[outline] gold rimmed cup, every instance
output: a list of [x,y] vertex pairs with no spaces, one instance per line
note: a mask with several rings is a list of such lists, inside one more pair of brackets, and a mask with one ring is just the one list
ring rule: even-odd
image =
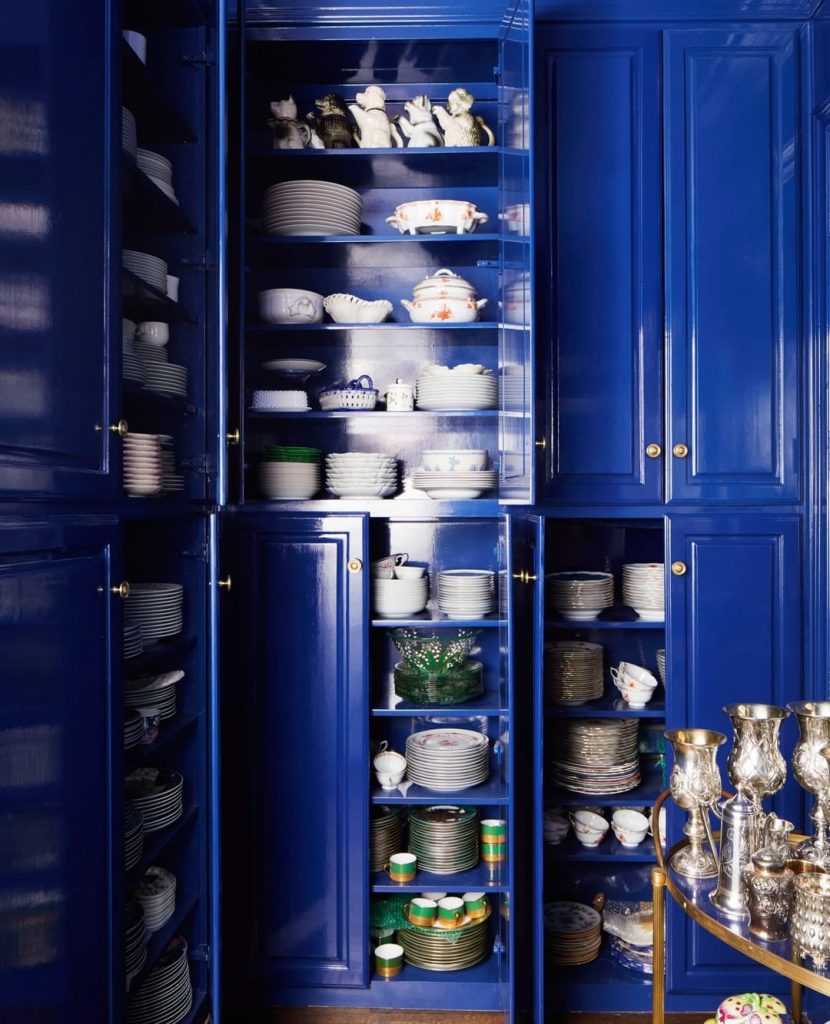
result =
[[402,972],[404,959],[404,948],[396,943],[386,943],[376,947],[374,952],[375,958],[375,965],[377,974],[386,979],[392,978]]

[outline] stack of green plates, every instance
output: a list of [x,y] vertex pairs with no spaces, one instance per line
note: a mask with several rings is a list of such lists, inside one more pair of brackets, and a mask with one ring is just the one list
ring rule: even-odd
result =
[[473,806],[432,805],[423,807],[411,807],[409,819],[409,850],[417,855],[419,869],[436,874],[448,875],[467,870],[475,866],[479,860],[478,810]]
[[427,929],[408,926],[397,929],[397,940],[403,948],[406,962],[423,969],[437,971],[452,971],[474,966],[486,958],[491,949],[490,932],[486,917],[451,931],[443,931],[436,928]]
[[390,805],[377,805],[372,808],[372,815],[370,825],[370,872],[376,872],[382,870],[392,854],[403,851],[402,824],[399,806]]
[[469,659],[456,669],[443,673],[421,673],[412,671],[404,662],[397,663],[394,670],[394,685],[396,694],[404,699],[422,706],[431,705],[450,706],[462,704],[483,694],[483,667],[481,662]]
[[263,461],[272,462],[320,463],[321,451],[313,447],[270,445],[263,450]]

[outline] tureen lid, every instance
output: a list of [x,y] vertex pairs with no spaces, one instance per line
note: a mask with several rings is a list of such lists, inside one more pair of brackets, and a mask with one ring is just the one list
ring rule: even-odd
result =
[[446,268],[442,268],[426,278],[412,289],[415,294],[434,289],[449,286],[454,290],[472,295],[475,294],[475,288],[461,276]]

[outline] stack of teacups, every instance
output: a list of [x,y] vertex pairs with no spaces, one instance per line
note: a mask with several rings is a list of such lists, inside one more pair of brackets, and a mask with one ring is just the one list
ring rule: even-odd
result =
[[507,824],[505,819],[482,819],[480,831],[481,849],[481,860],[490,865],[496,865],[506,860],[507,850]]
[[164,194],[175,204],[180,205],[173,186],[172,173],[172,164],[168,159],[160,154],[140,148],[137,151],[137,162],[140,169],[144,171]]
[[397,489],[398,470],[396,457],[378,453],[348,453],[331,453],[326,458],[326,488],[340,498],[361,499],[385,498],[393,494]]
[[478,569],[453,569],[439,571],[437,578],[438,582],[438,602],[439,610],[450,618],[480,618],[492,612],[496,606],[495,585],[495,574],[492,570]]
[[632,809],[619,809],[613,813],[611,823],[614,834],[623,847],[632,848],[641,845],[649,831],[649,820],[641,813]]
[[387,872],[393,881],[403,884],[408,884],[414,881],[417,871],[417,855],[407,852],[399,852],[391,855],[387,865]]
[[390,790],[395,788],[402,782],[406,772],[406,757],[394,751],[386,749],[386,742],[384,741],[379,752],[373,759],[373,765],[378,783],[382,789]]
[[603,572],[583,571],[549,573],[547,577],[547,585],[552,605],[564,619],[579,621],[594,619],[604,609],[613,605],[614,597],[614,580],[612,574]]
[[269,499],[285,499],[304,500],[310,498],[319,491],[321,485],[320,450],[308,447],[270,446],[263,451],[263,458],[259,468],[259,482],[261,490]]
[[569,815],[570,820],[577,838],[581,845],[588,847],[598,846],[603,841],[610,827],[608,821],[602,816],[589,810],[580,810]]
[[158,435],[129,433],[123,438],[123,480],[125,492],[131,496],[144,496],[157,494],[162,491],[162,472],[161,445]]
[[140,384],[144,384],[145,376],[145,368],[144,364],[135,348],[135,340],[136,324],[132,321],[125,318],[122,321],[122,372],[124,380],[130,380]]
[[610,671],[614,684],[620,692],[623,698],[632,709],[640,709],[644,708],[653,695],[657,685],[657,681],[653,674],[643,667],[622,661],[617,668],[612,667]]
[[381,617],[395,618],[413,615],[423,611],[426,606],[428,598],[428,580],[423,567],[405,565],[394,567],[394,578],[373,577],[372,582],[373,602],[375,613]]
[[544,812],[544,837],[546,842],[552,845],[558,845],[565,839],[570,827],[570,822],[560,813],[558,809],[549,809]]
[[632,563],[622,565],[622,597],[623,603],[633,608],[641,618],[647,621],[663,621],[665,616],[664,585],[664,563]]

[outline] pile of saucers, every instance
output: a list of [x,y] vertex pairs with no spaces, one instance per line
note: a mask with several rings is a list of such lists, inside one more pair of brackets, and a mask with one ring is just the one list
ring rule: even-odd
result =
[[145,833],[155,832],[171,824],[181,816],[183,809],[183,776],[176,771],[149,767],[136,768],[127,776],[126,783],[127,795],[141,814],[143,819]]
[[417,468],[412,475],[412,486],[418,490],[423,490],[432,500],[464,500],[480,498],[485,492],[495,489],[498,485],[498,471],[494,469],[433,471]]
[[664,581],[664,563],[631,563],[622,565],[622,597],[623,603],[633,608],[644,621],[663,621],[665,616]]
[[134,159],[137,159],[137,134],[136,121],[134,115],[127,108],[122,107],[122,149]]
[[142,816],[129,799],[124,801],[124,838],[125,860],[125,871],[128,871],[140,861],[143,851],[143,839],[144,829]]
[[402,850],[402,841],[403,829],[400,811],[400,807],[392,805],[374,805],[372,809],[370,825],[370,871],[374,873],[382,870],[392,854]]
[[129,624],[137,624],[141,626],[142,633],[145,643],[180,633],[183,625],[183,585],[176,583],[137,583],[132,585],[130,593],[125,604],[125,621]]
[[171,941],[143,982],[129,998],[126,1010],[126,1024],[176,1024],[187,1016],[192,1006],[193,995],[187,956],[187,942],[179,935]]
[[[125,492],[131,496],[144,496],[158,494],[162,491],[162,477],[161,444],[158,435],[129,433],[123,438],[123,482]],[[133,621],[127,616],[126,622]]]
[[436,874],[453,874],[473,868],[479,862],[478,815],[477,808],[469,806],[434,805],[423,807],[412,807],[409,818],[409,850],[417,855],[419,869]]
[[125,958],[124,963],[128,989],[132,978],[143,968],[146,961],[146,946],[147,938],[142,907],[134,900],[129,900],[126,907],[125,920]]
[[438,571],[438,609],[450,618],[480,618],[492,612],[496,605],[495,582],[495,574],[492,570],[476,569],[453,569]]
[[326,458],[326,489],[340,498],[363,499],[386,498],[396,492],[398,485],[398,470],[396,457],[378,453],[348,453],[331,453]]
[[304,390],[275,390],[255,389],[252,394],[251,409],[258,411],[309,411],[308,396]]
[[614,579],[612,574],[604,572],[582,571],[548,573],[546,579],[548,592],[552,606],[564,618],[568,620],[581,621],[593,619],[604,609],[614,604]]
[[167,275],[168,269],[166,261],[150,254],[124,249],[122,256],[123,266],[147,284],[156,289],[166,296],[167,293]]
[[569,901],[554,901],[544,905],[544,925],[546,934],[545,949],[546,958],[554,964],[575,966],[588,963],[596,959],[600,951],[602,918],[598,911],[585,904]]
[[486,735],[472,730],[453,728],[438,728],[413,733],[406,740],[407,778],[413,783],[437,792],[451,792],[465,790],[486,781],[489,776],[489,740]]
[[338,183],[312,180],[296,180],[275,184],[265,190],[263,206],[263,222],[266,233],[288,236],[319,235],[358,235],[361,229],[362,201],[359,192]]
[[550,760],[551,777],[554,784],[574,792],[602,795],[621,793],[636,787],[641,781],[638,748],[638,735],[639,719],[633,718],[605,719],[564,719],[559,722],[554,744],[555,754]]
[[138,167],[148,175],[162,192],[175,204],[180,205],[173,186],[172,173],[172,163],[162,155],[139,147],[136,154]]
[[426,970],[439,971],[454,971],[474,966],[487,957],[491,949],[490,932],[486,917],[456,928],[448,933],[436,927],[428,928],[403,927],[398,929],[397,938],[404,951],[406,962]]
[[143,640],[142,631],[140,625],[126,623],[123,628],[123,655],[124,659],[129,659],[140,655],[143,651]]
[[569,640],[551,642],[544,644],[544,678],[546,699],[552,703],[563,705],[575,705],[601,698],[604,692],[603,659],[604,650],[600,644]]
[[144,732],[142,715],[135,709],[126,709],[124,713],[124,749],[127,750],[141,744]]
[[265,448],[259,467],[259,485],[265,496],[271,499],[285,499],[304,500],[309,499],[321,489],[320,449],[297,446],[273,446]]
[[161,721],[175,717],[177,710],[177,698],[176,685],[184,676],[183,670],[176,670],[162,674],[140,677],[126,682],[124,689],[124,705],[128,708],[150,707],[159,709]]
[[148,933],[155,933],[170,919],[176,907],[176,877],[170,872],[160,866],[151,866],[147,870],[135,890],[135,899],[143,911],[145,928]]

